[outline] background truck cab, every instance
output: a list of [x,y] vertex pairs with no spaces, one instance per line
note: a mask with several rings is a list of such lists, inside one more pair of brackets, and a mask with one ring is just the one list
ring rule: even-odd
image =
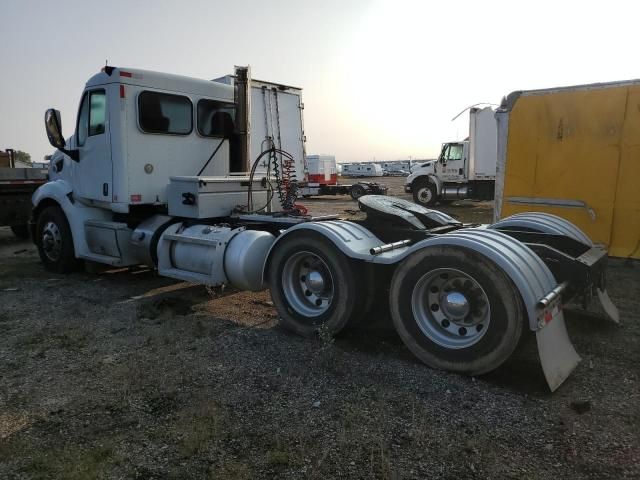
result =
[[445,143],[437,160],[425,163],[414,169],[405,181],[405,191],[412,194],[416,203],[432,207],[439,201],[444,202],[468,198],[484,200],[490,200],[494,197],[497,151],[497,132],[494,111],[490,106],[482,109],[472,108],[470,113],[469,137],[463,141]]

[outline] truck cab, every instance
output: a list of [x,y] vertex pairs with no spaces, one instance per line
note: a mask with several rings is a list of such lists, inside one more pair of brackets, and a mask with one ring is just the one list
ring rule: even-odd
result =
[[126,214],[141,206],[160,206],[166,204],[168,179],[173,176],[198,175],[224,175],[242,170],[235,146],[234,123],[235,111],[233,87],[219,83],[134,69],[106,68],[89,79],[81,96],[74,131],[62,151],[57,151],[52,160],[52,180],[64,180],[72,188],[74,197],[91,205]]

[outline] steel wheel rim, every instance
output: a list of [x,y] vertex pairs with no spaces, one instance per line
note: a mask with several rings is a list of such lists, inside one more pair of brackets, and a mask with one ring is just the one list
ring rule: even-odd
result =
[[421,277],[416,284],[412,293],[411,305],[414,318],[422,333],[435,343],[445,348],[452,349],[468,348],[478,342],[485,334],[489,326],[491,317],[489,300],[485,292],[477,281],[469,275],[459,270],[450,268],[442,268],[430,271]]
[[423,187],[418,190],[418,198],[419,198],[421,202],[426,203],[430,202],[432,198],[432,190],[427,187]]
[[48,259],[54,262],[58,261],[61,257],[62,247],[62,236],[58,227],[54,222],[48,221],[44,227],[42,233],[42,247],[45,254]]
[[299,314],[309,317],[316,317],[323,314],[330,308],[334,293],[334,284],[331,272],[325,261],[316,254],[306,251],[301,251],[294,254],[285,262],[282,272],[282,283],[284,296],[291,307]]

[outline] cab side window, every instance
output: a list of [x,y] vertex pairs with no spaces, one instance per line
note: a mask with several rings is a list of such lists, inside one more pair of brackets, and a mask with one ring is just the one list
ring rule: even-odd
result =
[[83,97],[78,117],[77,132],[77,138],[78,146],[82,146],[85,144],[87,137],[101,134],[105,132],[106,108],[106,96],[104,90],[93,90],[95,91],[86,92]]
[[193,107],[190,99],[186,96],[162,93],[151,91],[142,91],[138,97],[138,120],[141,130],[146,133],[181,135],[188,135],[192,132],[193,124]]
[[463,145],[459,144],[451,144],[448,149],[448,153],[447,160],[453,161],[462,159],[463,151]]
[[197,104],[197,126],[199,134],[206,137],[217,137],[230,138],[234,131],[234,118],[235,114],[234,105],[217,101],[206,99],[200,99]]

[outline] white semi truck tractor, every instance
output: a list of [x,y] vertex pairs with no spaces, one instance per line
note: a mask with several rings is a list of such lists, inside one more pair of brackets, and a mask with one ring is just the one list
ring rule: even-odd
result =
[[[129,68],[106,67],[88,80],[82,93],[73,135],[63,138],[60,112],[49,108],[45,115],[46,132],[56,150],[51,160],[50,179],[33,194],[32,234],[46,270],[71,273],[83,260],[121,267],[146,263],[163,276],[211,286],[230,285],[238,289],[256,291],[269,288],[282,324],[301,335],[313,335],[320,329],[335,336],[351,322],[366,319],[375,292],[386,292],[394,326],[410,350],[430,367],[473,375],[493,371],[510,357],[525,334],[536,333],[543,371],[552,390],[559,386],[580,360],[567,336],[561,304],[578,295],[588,301],[594,294],[610,305],[605,288],[606,250],[594,245],[580,230],[558,217],[542,214],[515,215],[492,225],[465,225],[444,214],[387,196],[367,195],[358,200],[367,218],[359,222],[305,215],[296,205],[296,191],[287,175],[297,160],[292,155],[269,144],[255,159],[250,156],[251,73],[247,67],[237,68],[233,85]],[[266,169],[256,170],[266,158]],[[615,318],[615,306],[608,309]]]
[[437,202],[445,203],[463,199],[490,200],[494,199],[497,156],[497,125],[494,111],[491,107],[479,108],[472,107],[469,112],[470,118],[469,137],[463,141],[444,143],[438,159],[422,163],[419,167],[412,169],[412,173],[405,180],[405,192],[412,193],[415,202],[424,206],[434,206]]

